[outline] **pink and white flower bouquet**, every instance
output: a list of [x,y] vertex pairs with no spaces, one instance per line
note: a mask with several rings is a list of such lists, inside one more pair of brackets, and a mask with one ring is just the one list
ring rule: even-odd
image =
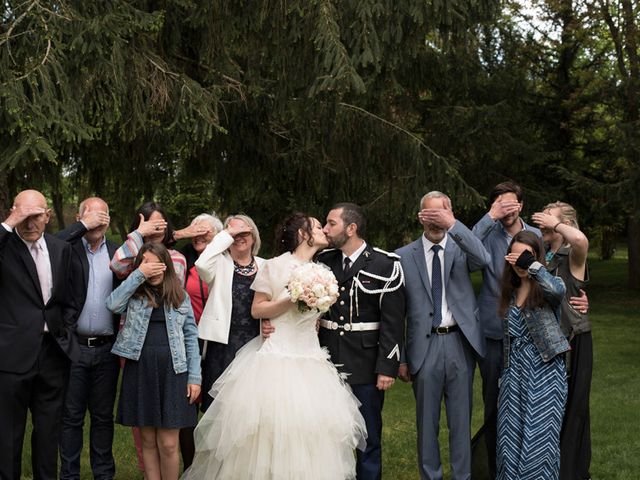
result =
[[288,286],[288,290],[291,298],[291,302],[297,304],[298,311],[302,313],[315,310],[321,313],[327,312],[332,304],[336,302],[339,293],[337,280],[329,268],[320,264],[310,262],[302,265],[293,270]]

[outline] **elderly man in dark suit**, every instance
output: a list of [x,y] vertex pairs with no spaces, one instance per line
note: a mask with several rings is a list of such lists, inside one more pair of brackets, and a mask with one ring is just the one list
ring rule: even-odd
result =
[[476,303],[469,272],[485,268],[491,258],[478,238],[465,226],[454,217],[449,197],[440,192],[434,191],[426,194],[421,200],[418,218],[425,231],[418,239],[395,252],[400,255],[407,286],[407,334],[406,355],[408,366],[402,365],[400,377],[406,380],[411,374],[416,402],[419,465],[421,480],[442,480],[443,474],[438,441],[441,404],[444,396],[449,434],[452,480],[469,480],[471,476],[471,436],[470,429],[473,375],[476,357],[484,355],[485,340],[476,309]]
[[361,404],[361,412],[365,420],[368,434],[365,452],[357,451],[357,480],[373,480],[381,478],[381,448],[382,410],[385,391],[394,383],[398,370],[404,330],[405,291],[402,271],[398,256],[373,247],[365,241],[366,220],[360,207],[351,203],[341,203],[334,206],[328,215],[324,231],[333,249],[320,253],[319,260],[330,267],[338,280],[340,297],[320,322],[319,338],[321,345],[327,347],[334,363],[347,377],[347,381]]
[[115,465],[112,450],[114,432],[113,413],[119,370],[119,358],[110,352],[118,330],[120,316],[112,314],[106,307],[105,301],[120,282],[108,266],[118,246],[105,237],[110,220],[108,204],[98,197],[90,197],[80,203],[77,222],[55,235],[72,245],[73,293],[78,309],[77,332],[80,354],[80,359],[72,364],[63,412],[60,451],[61,463],[60,480],[75,480],[80,478],[80,460],[83,444],[83,422],[88,408],[91,422],[89,442],[91,467],[95,480],[112,480],[115,474]]
[[65,242],[43,232],[51,216],[45,197],[36,190],[24,190],[17,195],[10,213],[0,228],[0,352],[0,457],[0,479],[20,480],[22,448],[28,409],[31,413],[33,428],[31,444],[33,475],[37,479],[57,479],[58,440],[65,387],[68,379],[70,361],[77,358],[78,348],[75,332],[76,309],[69,287],[71,280],[71,247]]

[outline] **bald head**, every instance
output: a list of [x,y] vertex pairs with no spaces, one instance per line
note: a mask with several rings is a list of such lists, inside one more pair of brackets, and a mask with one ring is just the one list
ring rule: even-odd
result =
[[14,200],[14,207],[26,206],[31,207],[37,208],[37,207],[47,209],[47,203],[46,199],[43,194],[36,190],[25,190],[17,194]]
[[47,201],[43,194],[35,190],[24,190],[15,197],[10,217],[7,220],[7,224],[15,227],[20,237],[29,242],[33,242],[39,239],[43,234],[50,219],[50,211],[47,207]]
[[81,202],[79,206],[79,211],[77,215],[77,219],[82,221],[87,229],[87,231],[84,237],[93,249],[97,248],[102,242],[110,223],[109,210],[108,204],[102,199],[98,197],[89,197]]
[[102,199],[98,197],[89,197],[81,202],[79,206],[79,210],[78,214],[82,217],[83,214],[87,211],[102,211],[108,214],[109,210],[108,204]]

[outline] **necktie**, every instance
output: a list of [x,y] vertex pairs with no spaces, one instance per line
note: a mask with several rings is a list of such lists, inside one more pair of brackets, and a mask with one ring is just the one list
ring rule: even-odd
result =
[[432,295],[434,312],[432,326],[434,327],[438,327],[442,320],[442,287],[441,264],[438,252],[443,248],[439,245],[434,245],[431,249],[433,253],[431,283],[431,291]]
[[343,263],[343,273],[345,273],[346,274],[350,267],[351,261],[349,257],[345,257]]
[[51,296],[51,288],[50,269],[48,264],[47,266],[48,261],[40,245],[40,244],[34,242],[31,247],[32,253],[36,268],[39,282],[44,303],[47,303]]

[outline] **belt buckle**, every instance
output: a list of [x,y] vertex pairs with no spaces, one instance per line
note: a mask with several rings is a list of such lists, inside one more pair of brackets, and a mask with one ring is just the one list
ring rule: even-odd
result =
[[94,348],[98,345],[94,345],[93,342],[99,340],[98,337],[91,337],[87,338],[87,347],[92,348]]
[[331,324],[331,329],[333,330],[337,330],[339,327],[338,323],[334,321],[332,321]]
[[346,331],[351,331],[352,329],[352,325],[348,323],[344,325],[343,328]]
[[443,335],[449,333],[449,327],[443,326],[440,326],[436,327],[436,334],[441,335]]

